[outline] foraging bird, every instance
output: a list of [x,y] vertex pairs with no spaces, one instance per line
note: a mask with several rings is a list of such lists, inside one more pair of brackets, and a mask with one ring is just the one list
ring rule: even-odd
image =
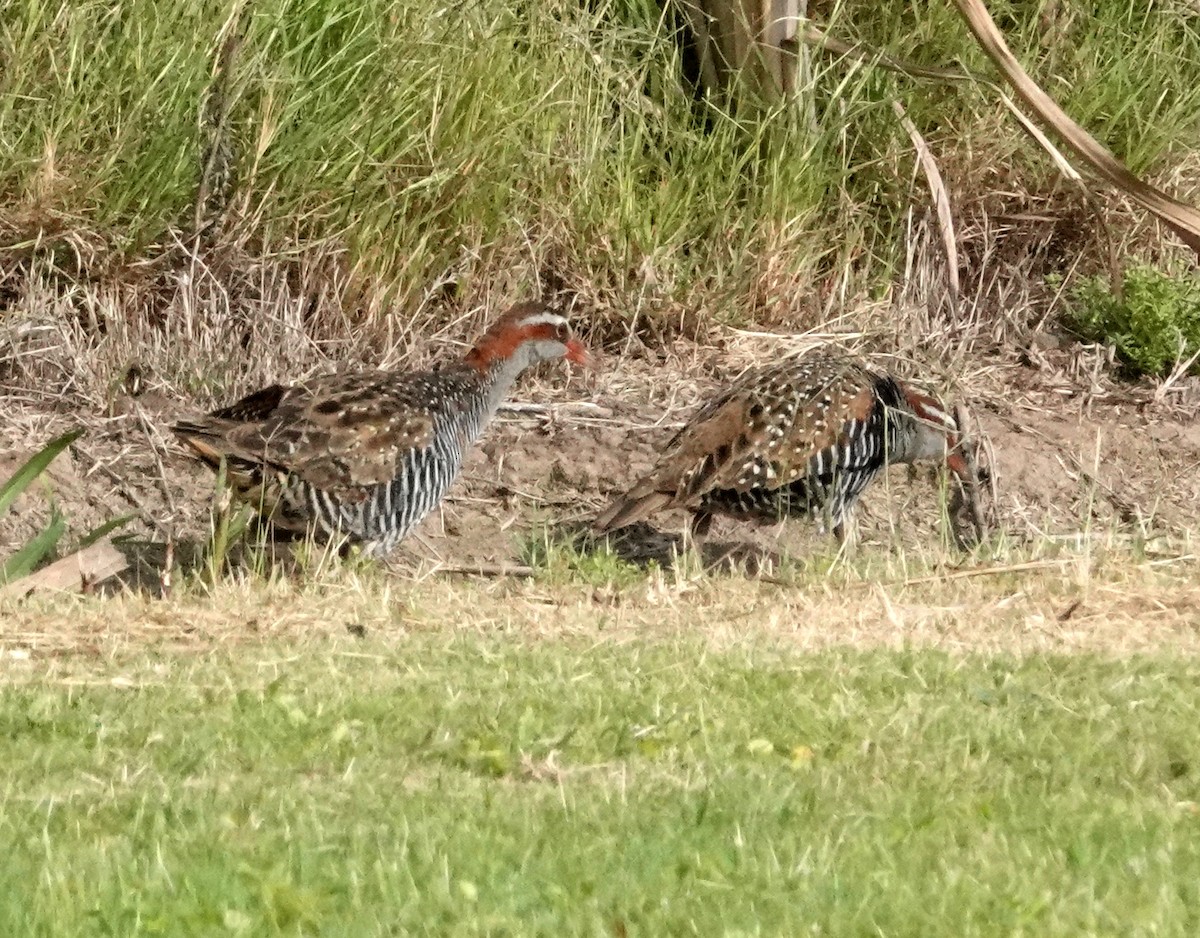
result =
[[216,468],[224,457],[232,486],[283,530],[304,531],[314,526],[327,534],[342,533],[379,557],[389,552],[439,503],[457,476],[468,448],[477,440],[521,372],[539,362],[562,358],[586,366],[590,357],[563,316],[542,303],[519,303],[496,320],[462,361],[421,372],[388,372],[330,375],[291,387],[272,385],[197,420],[178,423],[171,429],[205,462]]
[[710,401],[671,439],[655,468],[626,495],[616,500],[593,524],[599,534],[633,524],[664,508],[681,507],[693,509],[692,531],[703,536],[716,513],[773,522],[791,516],[818,513],[841,542],[846,516],[864,489],[889,464],[942,459],[959,478],[966,478],[968,464],[958,451],[960,429],[940,401],[909,388],[890,375],[875,372],[854,359],[820,350],[749,372],[732,387]]

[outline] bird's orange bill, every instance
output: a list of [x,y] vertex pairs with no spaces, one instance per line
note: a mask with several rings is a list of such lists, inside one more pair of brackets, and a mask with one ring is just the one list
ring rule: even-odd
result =
[[968,464],[964,456],[960,453],[956,452],[952,452],[947,457],[946,463],[949,469],[957,476],[962,479],[966,479],[969,475],[969,469]]
[[590,368],[594,366],[594,361],[592,356],[588,350],[582,343],[575,339],[571,339],[566,343],[567,351],[565,356],[567,360],[580,366],[586,368]]

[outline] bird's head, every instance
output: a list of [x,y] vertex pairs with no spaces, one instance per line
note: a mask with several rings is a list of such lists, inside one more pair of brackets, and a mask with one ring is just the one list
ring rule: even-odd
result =
[[466,357],[466,362],[481,371],[485,371],[497,363],[514,361],[524,368],[540,362],[562,358],[585,367],[590,367],[593,361],[586,347],[575,337],[569,321],[552,307],[540,302],[524,302],[515,305],[493,322]]
[[967,462],[961,450],[962,442],[961,429],[942,401],[907,387],[904,392],[905,402],[912,414],[914,433],[908,448],[906,461],[913,462],[920,460],[944,460],[948,468],[961,479],[967,479],[969,472]]

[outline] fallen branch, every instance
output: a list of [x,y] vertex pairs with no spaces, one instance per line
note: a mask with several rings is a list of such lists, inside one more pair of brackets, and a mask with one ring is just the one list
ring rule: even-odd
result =
[[125,570],[129,565],[124,555],[114,547],[110,540],[105,539],[12,582],[0,588],[0,598],[24,597],[37,590],[88,592],[101,582]]

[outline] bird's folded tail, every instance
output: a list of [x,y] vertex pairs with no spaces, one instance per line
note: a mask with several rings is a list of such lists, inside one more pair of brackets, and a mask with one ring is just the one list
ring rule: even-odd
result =
[[633,524],[670,505],[674,500],[672,496],[660,491],[652,491],[639,495],[630,494],[616,500],[592,523],[593,530],[599,535]]
[[228,483],[241,499],[251,504],[265,517],[274,517],[282,493],[280,471],[263,460],[252,458],[235,446],[231,446],[223,434],[228,425],[223,420],[207,417],[197,421],[181,421],[171,426],[171,430],[211,469],[219,471],[221,463],[225,461]]
[[177,437],[194,451],[202,460],[215,466],[219,463],[224,453],[223,449],[220,445],[221,435],[216,429],[204,423],[184,420],[171,425],[171,430]]

